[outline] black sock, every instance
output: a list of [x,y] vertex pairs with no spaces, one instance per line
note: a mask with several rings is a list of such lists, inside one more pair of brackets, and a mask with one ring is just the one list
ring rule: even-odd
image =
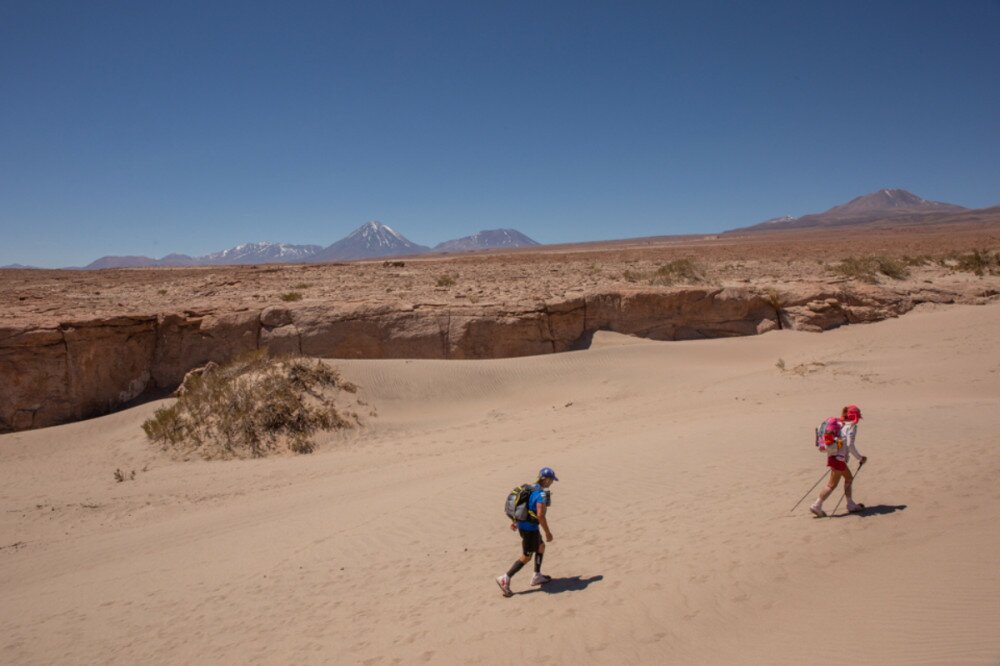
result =
[[536,552],[535,556],[534,565],[534,569],[536,573],[540,573],[541,568],[542,564],[543,554],[544,553]]
[[507,573],[508,578],[512,578],[524,565],[525,563],[520,560],[517,560],[510,569]]

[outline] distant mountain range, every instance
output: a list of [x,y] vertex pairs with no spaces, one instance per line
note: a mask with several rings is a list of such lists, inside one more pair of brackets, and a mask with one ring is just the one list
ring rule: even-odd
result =
[[315,245],[292,245],[268,242],[248,243],[223,251],[197,257],[180,254],[169,254],[160,259],[143,256],[104,256],[83,268],[92,269],[180,266],[200,266],[277,263],[314,263],[424,254],[431,252],[454,252],[509,248],[539,245],[536,241],[513,229],[486,230],[467,237],[439,243],[434,249],[414,243],[388,226],[376,221],[371,221],[353,231],[346,237],[326,247]]
[[440,243],[434,247],[434,252],[467,252],[485,249],[525,247],[538,245],[540,244],[516,230],[512,229],[485,230],[466,237]]
[[730,230],[724,233],[780,230],[785,229],[822,228],[870,223],[879,221],[934,214],[945,214],[958,213],[969,210],[958,205],[926,200],[903,189],[884,189],[858,197],[845,204],[836,206],[822,213],[805,215],[801,217],[784,216],[768,220],[751,226]]
[[243,244],[230,249],[198,257],[193,257],[181,254],[169,254],[159,260],[144,256],[105,256],[87,265],[86,269],[125,268],[144,267],[163,267],[250,264],[259,263],[293,263],[306,261],[323,248],[312,245],[291,245],[279,243],[261,242]]
[[[514,229],[484,230],[472,235],[439,243],[432,248],[414,243],[395,230],[377,221],[371,221],[354,230],[344,238],[326,247],[315,245],[293,245],[269,242],[247,243],[219,252],[197,257],[180,254],[169,254],[159,259],[142,256],[104,256],[83,268],[89,269],[176,266],[200,266],[279,263],[315,263],[438,253],[467,252],[537,246],[537,242]],[[1000,211],[1000,207],[973,210],[958,205],[927,200],[903,189],[884,189],[858,197],[821,213],[809,214],[800,217],[782,216],[749,226],[721,232],[727,234],[815,228],[832,228],[850,225],[885,223],[890,224],[932,224],[962,222],[995,221]],[[0,268],[32,268],[17,263]]]

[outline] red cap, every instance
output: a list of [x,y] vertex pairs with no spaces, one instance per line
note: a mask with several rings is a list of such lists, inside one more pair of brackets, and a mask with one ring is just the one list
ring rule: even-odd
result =
[[859,407],[855,405],[849,405],[847,408],[846,417],[845,417],[848,422],[856,423],[863,418]]

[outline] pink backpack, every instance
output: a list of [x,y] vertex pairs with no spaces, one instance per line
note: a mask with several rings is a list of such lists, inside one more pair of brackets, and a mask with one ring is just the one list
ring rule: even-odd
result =
[[818,450],[823,453],[832,454],[841,448],[843,441],[840,434],[841,432],[842,423],[838,417],[831,417],[824,420],[816,430],[816,437],[815,444]]

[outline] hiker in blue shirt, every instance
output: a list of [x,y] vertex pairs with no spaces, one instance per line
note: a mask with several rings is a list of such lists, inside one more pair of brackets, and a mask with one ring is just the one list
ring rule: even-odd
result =
[[[553,536],[547,522],[546,512],[550,502],[549,487],[558,480],[554,471],[548,467],[543,467],[539,472],[538,479],[528,498],[528,519],[510,523],[510,529],[519,531],[522,541],[522,556],[516,560],[508,572],[495,579],[505,598],[513,595],[510,586],[510,580],[534,555],[535,561],[534,574],[530,584],[536,586],[549,582],[552,578],[541,573],[541,568],[546,542],[552,542]],[[545,541],[541,541],[541,531],[544,531]]]

